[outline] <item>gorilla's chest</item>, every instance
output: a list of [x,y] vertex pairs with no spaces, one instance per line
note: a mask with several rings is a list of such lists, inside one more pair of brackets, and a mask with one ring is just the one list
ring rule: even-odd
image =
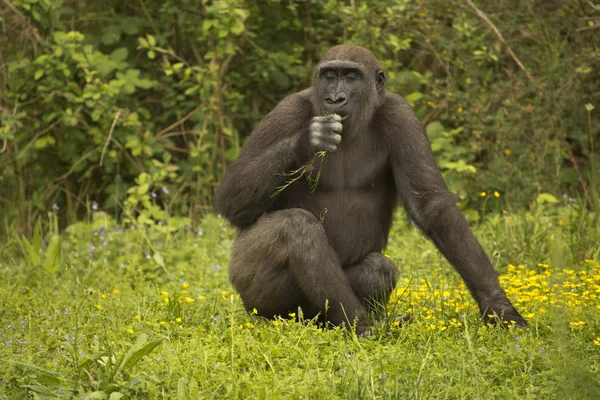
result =
[[368,190],[375,187],[386,174],[389,168],[388,156],[382,147],[371,141],[366,141],[350,146],[340,146],[336,152],[326,154],[321,165],[317,162],[315,166],[315,172],[320,171],[319,182],[318,180],[317,191],[325,191]]

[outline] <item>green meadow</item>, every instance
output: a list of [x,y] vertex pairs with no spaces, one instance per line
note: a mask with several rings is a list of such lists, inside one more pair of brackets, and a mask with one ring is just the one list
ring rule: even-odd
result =
[[[171,218],[167,224],[146,227],[119,224],[100,211],[58,233],[53,214],[37,225],[30,239],[11,234],[1,247],[0,328],[0,395],[6,398],[162,399],[233,398],[284,399],[449,398],[563,399],[596,398],[600,390],[600,227],[592,214],[567,201],[562,205],[535,205],[530,211],[491,216],[473,228],[496,265],[508,295],[532,326],[526,330],[482,324],[475,304],[455,272],[428,240],[399,214],[385,253],[399,265],[400,279],[384,316],[374,321],[371,335],[363,338],[341,328],[325,329],[296,315],[270,321],[246,312],[226,278],[229,253],[235,233],[219,216],[209,215],[193,230],[186,218]],[[399,325],[395,316],[409,314],[410,320]]]

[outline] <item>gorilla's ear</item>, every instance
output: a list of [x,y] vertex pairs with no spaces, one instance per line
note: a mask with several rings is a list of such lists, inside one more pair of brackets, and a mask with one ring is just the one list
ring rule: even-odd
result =
[[379,69],[376,73],[376,90],[379,92],[383,90],[385,86],[386,78],[385,74],[383,70]]

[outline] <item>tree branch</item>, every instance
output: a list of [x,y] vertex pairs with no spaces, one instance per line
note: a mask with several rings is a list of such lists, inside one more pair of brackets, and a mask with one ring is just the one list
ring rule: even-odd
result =
[[498,29],[493,23],[487,16],[487,15],[480,10],[471,0],[466,0],[467,4],[473,9],[477,16],[487,23],[494,32],[500,42],[506,46],[507,51],[514,61],[518,66],[526,75],[529,80],[532,80],[532,78],[522,63],[507,43]]

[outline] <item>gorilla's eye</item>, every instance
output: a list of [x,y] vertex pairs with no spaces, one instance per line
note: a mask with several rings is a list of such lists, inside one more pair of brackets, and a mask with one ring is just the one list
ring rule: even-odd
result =
[[324,77],[326,81],[331,82],[337,79],[337,75],[333,72],[327,72]]
[[345,78],[346,82],[351,83],[355,82],[358,78],[358,75],[354,73],[350,73],[346,75],[345,74]]

